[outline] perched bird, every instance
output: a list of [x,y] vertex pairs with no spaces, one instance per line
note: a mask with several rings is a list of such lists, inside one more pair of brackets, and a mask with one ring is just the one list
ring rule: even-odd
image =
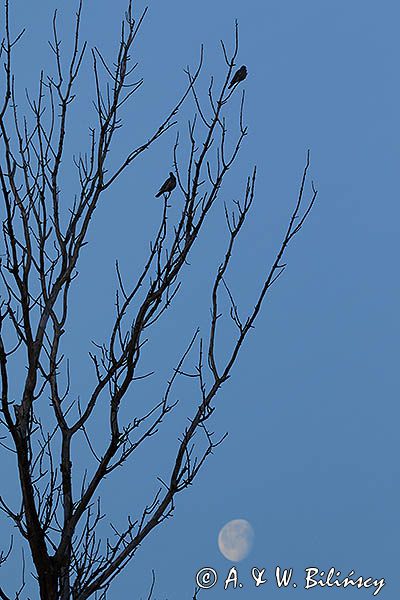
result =
[[245,65],[242,65],[236,72],[233,77],[230,83],[229,88],[229,89],[233,87],[234,85],[239,83],[244,80],[247,76],[247,69]]
[[161,187],[159,191],[156,195],[156,197],[160,197],[162,194],[167,193],[171,193],[174,189],[176,186],[176,178],[173,172],[170,172],[168,177]]

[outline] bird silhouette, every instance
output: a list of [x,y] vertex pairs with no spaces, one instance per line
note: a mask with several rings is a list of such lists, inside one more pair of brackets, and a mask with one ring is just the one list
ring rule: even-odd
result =
[[247,76],[247,69],[245,65],[242,65],[236,72],[233,77],[230,83],[229,88],[229,89],[233,87],[234,85],[239,83],[244,80]]
[[158,192],[155,197],[159,197],[163,194],[166,193],[170,193],[175,189],[176,185],[176,178],[173,172],[170,172],[168,177],[163,184]]

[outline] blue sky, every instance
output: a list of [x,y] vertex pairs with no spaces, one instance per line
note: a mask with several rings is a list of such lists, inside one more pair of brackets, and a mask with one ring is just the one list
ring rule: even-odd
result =
[[[153,568],[157,576],[155,598],[173,600],[192,597],[195,571],[208,564],[224,576],[231,565],[217,550],[218,531],[229,519],[248,518],[256,534],[252,553],[237,566],[247,581],[252,566],[265,567],[270,576],[276,565],[295,568],[300,589],[278,592],[301,600],[313,592],[302,590],[303,569],[312,566],[386,579],[387,585],[379,595],[388,600],[398,597],[397,555],[399,530],[398,389],[399,292],[398,263],[399,206],[398,181],[400,88],[398,26],[400,10],[397,1],[343,0],[305,0],[201,1],[152,1],[134,56],[145,84],[125,113],[125,127],[119,134],[116,157],[145,138],[183,90],[186,64],[194,65],[202,42],[205,46],[205,68],[200,91],[206,95],[209,75],[224,72],[219,38],[231,43],[235,18],[240,23],[240,63],[248,65],[246,117],[249,131],[243,150],[221,193],[221,201],[237,197],[253,164],[259,166],[255,205],[239,243],[230,278],[239,304],[248,308],[273,257],[296,197],[307,149],[311,150],[311,173],[320,194],[309,221],[288,252],[288,268],[269,297],[229,381],[219,394],[211,428],[220,434],[229,433],[191,487],[177,499],[175,515],[150,536],[111,590],[110,599],[146,597]],[[131,274],[141,263],[161,208],[153,195],[171,168],[174,133],[169,133],[122,177],[97,211],[71,305],[71,332],[65,340],[73,371],[72,393],[85,397],[94,378],[87,355],[91,340],[105,337],[112,319],[116,257]],[[157,378],[142,394],[157,394],[197,326],[207,326],[211,281],[224,249],[220,215],[209,223],[194,254],[183,289],[152,341],[147,360],[157,366]],[[138,512],[156,488],[156,477],[168,474],[177,438],[198,399],[183,387],[180,408],[154,443],[148,445],[126,469],[109,478],[104,488],[105,507],[123,524],[122,514]],[[28,30],[16,53],[16,71],[21,85],[34,89],[40,69],[49,67],[48,40],[53,8],[60,8],[60,25],[66,48],[75,2],[13,0],[14,21]],[[113,56],[125,1],[86,0],[83,36]],[[93,84],[88,65],[78,83],[78,98],[71,117],[69,149],[79,152],[87,140]],[[327,596],[370,597],[371,590],[320,590],[317,598]],[[235,594],[257,599],[273,593],[271,588],[246,587]],[[233,595],[219,584],[199,597],[222,598]],[[13,585],[14,572],[0,573],[6,589]],[[135,2],[137,14],[146,5]],[[95,436],[102,433],[100,418]]]

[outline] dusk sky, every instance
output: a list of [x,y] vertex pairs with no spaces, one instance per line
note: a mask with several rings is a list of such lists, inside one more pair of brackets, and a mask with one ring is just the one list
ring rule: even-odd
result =
[[[400,284],[398,273],[400,208],[398,188],[400,123],[399,4],[396,0],[201,0],[152,0],[132,57],[145,83],[126,106],[111,159],[116,161],[148,138],[174,104],[186,85],[185,67],[195,68],[201,44],[205,47],[204,68],[197,90],[206,103],[210,74],[220,83],[225,71],[220,39],[231,49],[236,18],[241,32],[238,65],[247,64],[245,119],[249,131],[237,160],[220,191],[219,199],[186,268],[180,293],[152,333],[144,364],[156,373],[151,380],[136,383],[134,400],[158,398],[197,326],[207,335],[213,281],[228,241],[222,204],[242,197],[247,176],[257,164],[256,195],[252,211],[238,241],[228,280],[243,314],[252,309],[264,277],[274,258],[296,200],[308,149],[311,154],[310,177],[318,190],[317,202],[306,224],[286,253],[287,270],[269,292],[254,330],[249,335],[229,380],[219,392],[209,426],[219,437],[229,434],[206,463],[190,488],[177,497],[174,515],[151,533],[109,591],[110,600],[147,598],[153,569],[156,575],[155,599],[192,599],[196,572],[205,566],[217,570],[220,579],[213,589],[201,592],[199,599],[247,598],[256,600],[281,594],[286,598],[372,598],[373,588],[304,590],[304,569],[312,567],[386,580],[379,597],[389,600],[399,597],[398,557],[400,481],[398,449],[399,400],[398,389]],[[95,379],[88,355],[92,341],[104,341],[112,324],[116,288],[115,259],[132,278],[143,263],[163,205],[154,195],[173,167],[173,148],[177,127],[184,138],[195,107],[190,99],[177,118],[178,123],[122,175],[97,209],[78,270],[64,350],[71,363],[71,394],[84,400]],[[127,513],[137,518],[159,487],[157,477],[168,478],[180,435],[200,400],[196,390],[186,381],[175,392],[180,405],[131,462],[109,476],[101,489],[106,524],[124,525]],[[23,107],[25,86],[36,93],[40,69],[55,70],[49,47],[52,13],[57,7],[64,52],[69,50],[75,3],[58,0],[12,0],[13,28],[28,28],[16,51],[15,73]],[[82,36],[114,60],[126,0],[85,0]],[[68,131],[66,159],[88,148],[89,127],[95,124],[93,76],[88,55],[77,85]],[[247,519],[254,530],[254,543],[248,556],[236,564],[225,558],[218,548],[218,533],[232,519]],[[20,550],[17,542],[11,568],[0,568],[0,582],[10,594],[20,585]],[[298,588],[275,591],[275,566],[293,568]],[[65,163],[65,202],[72,201],[76,189],[75,170]],[[224,591],[223,582],[233,563],[237,568],[244,588]],[[0,494],[16,486],[12,458],[6,459]],[[222,322],[221,358],[233,338],[228,316]],[[268,583],[256,589],[251,580],[251,568],[265,568]],[[0,521],[1,549],[6,549],[11,525],[3,514]],[[238,94],[228,112],[233,132],[237,131]],[[100,411],[92,434],[95,440],[106,434]],[[85,451],[75,446],[75,461],[84,469]],[[134,10],[138,17],[147,4],[134,1]],[[178,205],[183,201],[177,189],[170,200]]]

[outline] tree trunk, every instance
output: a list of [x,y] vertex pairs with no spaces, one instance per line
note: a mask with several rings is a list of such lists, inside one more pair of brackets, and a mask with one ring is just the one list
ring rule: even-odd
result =
[[57,571],[51,562],[51,568],[47,570],[42,571],[39,576],[40,600],[59,600],[58,589],[58,575]]

